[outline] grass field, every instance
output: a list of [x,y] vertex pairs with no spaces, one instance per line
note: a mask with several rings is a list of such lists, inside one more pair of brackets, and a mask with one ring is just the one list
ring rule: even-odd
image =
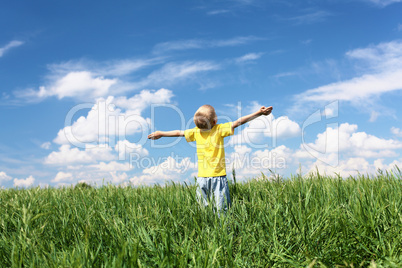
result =
[[76,187],[39,189],[10,189],[0,190],[0,267],[212,267],[335,267],[402,267],[402,184],[401,173],[397,168],[394,172],[381,172],[371,177],[362,175],[348,178],[327,177],[316,174],[309,177],[293,176],[287,179],[269,180],[263,176],[256,180],[251,180],[246,183],[231,183],[230,187],[233,204],[227,216],[218,218],[211,208],[202,208],[195,203],[195,186],[171,184],[165,187],[158,186],[133,188],[108,185],[96,189],[82,185]]

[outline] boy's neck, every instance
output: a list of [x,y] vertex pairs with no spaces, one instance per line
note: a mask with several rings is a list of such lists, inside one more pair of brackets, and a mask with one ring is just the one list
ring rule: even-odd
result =
[[216,125],[217,124],[212,125],[210,129],[200,129],[199,127],[200,131],[205,132],[209,131],[215,127],[213,126],[217,126]]

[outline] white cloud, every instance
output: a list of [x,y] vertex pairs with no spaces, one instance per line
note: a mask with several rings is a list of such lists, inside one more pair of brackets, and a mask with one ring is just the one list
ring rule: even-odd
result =
[[261,175],[261,172],[267,175],[272,171],[276,173],[283,173],[285,169],[289,167],[293,160],[292,154],[292,150],[283,145],[277,147],[270,150],[266,149],[253,151],[252,148],[248,147],[244,145],[236,145],[234,148],[234,152],[231,153],[228,158],[229,161],[226,166],[227,172],[231,171],[234,168],[236,172],[236,176],[241,179],[240,180]]
[[73,175],[72,173],[58,172],[55,177],[52,181],[52,182],[56,182],[71,181],[73,180]]
[[183,175],[187,172],[196,170],[196,163],[191,162],[190,158],[184,158],[180,160],[170,156],[165,160],[159,164],[144,169],[141,175],[134,176],[129,180],[131,184],[136,185],[146,185],[158,183],[165,183],[168,181],[181,182]]
[[216,15],[225,14],[230,12],[230,10],[222,9],[218,9],[220,10],[212,10],[208,12],[207,11],[207,15]]
[[[44,159],[44,163],[48,165],[65,166],[69,172],[62,171],[56,175],[52,182],[59,182],[84,180],[93,183],[102,183],[103,180],[109,180],[114,183],[119,183],[128,179],[128,175],[120,171],[129,171],[133,169],[130,163],[117,161],[118,160],[126,160],[130,153],[136,154],[136,157],[142,157],[148,155],[148,150],[142,147],[142,139],[136,143],[131,142],[125,139],[125,135],[141,132],[146,140],[149,121],[140,115],[144,110],[152,104],[162,104],[170,102],[173,95],[171,91],[164,89],[156,91],[145,90],[130,98],[124,97],[110,97],[102,104],[99,100],[85,116],[80,117],[70,125],[59,131],[58,136],[53,141],[61,145],[58,151],[53,151]],[[80,141],[76,147],[72,146],[75,141]],[[141,126],[138,125],[138,120],[142,122]]]
[[[300,149],[295,154],[296,157],[301,158],[317,158],[327,163],[334,157],[347,156],[357,158],[367,158],[390,157],[398,156],[395,150],[402,148],[402,142],[396,140],[379,138],[373,135],[368,134],[364,132],[357,132],[357,125],[353,125],[345,123],[336,128],[328,127],[324,132],[317,135],[317,139],[312,143],[301,144]],[[310,148],[309,153],[307,152],[305,147]]]
[[342,177],[356,176],[359,173],[364,173],[362,174],[370,173],[370,166],[369,162],[365,158],[361,158],[357,157],[358,158],[348,158],[350,159],[340,161],[339,165],[335,167],[330,166],[325,164],[318,160],[310,166],[309,173],[316,173],[318,169],[322,176],[324,174],[330,176],[334,176],[338,174]]
[[50,187],[51,186],[47,183],[39,183],[38,186],[42,189],[46,189]]
[[331,13],[323,10],[319,10],[310,9],[306,10],[305,9],[305,14],[288,18],[284,18],[283,20],[291,21],[297,25],[306,24],[310,24],[318,22],[323,21],[327,18],[332,15]]
[[[294,98],[296,102],[296,110],[304,109],[305,103],[312,102],[328,102],[338,100],[349,102],[356,106],[369,105],[372,103],[374,98],[386,93],[394,91],[402,90],[402,54],[402,42],[398,41],[394,41],[386,43],[382,43],[364,48],[355,49],[346,53],[346,56],[354,62],[356,68],[361,74],[353,78],[346,80],[333,83],[308,90],[303,93],[296,95]],[[370,115],[373,122],[380,114],[377,110]]]
[[81,150],[77,148],[71,148],[71,146],[67,144],[63,144],[65,145],[60,146],[59,151],[55,151],[49,154],[45,159],[44,163],[51,165],[60,165],[83,164],[94,163],[98,161],[110,161],[116,159],[116,156],[112,154],[113,150],[112,148],[106,145],[104,148],[100,147],[96,147],[87,145],[85,149]]
[[327,118],[334,118],[332,117],[337,116],[338,112],[338,111],[337,107],[326,106],[324,109],[324,116]]
[[19,99],[29,102],[39,102],[46,98],[54,96],[59,99],[68,98],[72,98],[84,101],[92,100],[95,98],[106,97],[112,95],[119,96],[128,92],[146,88],[159,87],[162,85],[170,85],[187,79],[191,80],[201,73],[220,69],[220,65],[211,61],[199,61],[169,62],[154,70],[147,75],[141,75],[139,79],[132,81],[132,77],[125,76],[146,66],[163,63],[167,59],[155,58],[155,59],[134,61],[120,61],[116,63],[99,63],[95,62],[91,65],[85,61],[74,61],[51,65],[48,66],[50,73],[46,77],[48,82],[36,89],[27,89],[14,92],[14,95]]
[[1,57],[9,50],[14,47],[16,47],[20,46],[25,43],[24,42],[16,40],[14,40],[10,42],[5,46],[1,48],[0,49],[0,57]]
[[12,179],[13,178],[9,176],[4,172],[0,172],[0,183],[3,181],[8,181]]
[[88,71],[88,70],[96,76],[116,76],[118,77],[130,74],[148,66],[149,66],[161,63],[162,59],[160,58],[151,58],[149,59],[129,59],[109,61],[100,62],[85,60],[72,60],[56,64],[50,64],[47,66],[51,73],[49,78],[53,78],[62,77],[69,73],[73,72],[77,72]]
[[370,117],[369,121],[371,122],[375,122],[380,114],[378,114],[380,113],[376,111],[372,111]]
[[178,81],[184,79],[190,78],[194,75],[201,72],[205,72],[220,69],[220,65],[210,61],[187,61],[180,63],[168,63],[164,65],[161,69],[155,71],[150,74],[143,80],[138,83],[137,87],[145,87],[151,85],[170,84]]
[[43,99],[48,97],[55,96],[59,99],[62,99],[66,97],[82,98],[86,97],[93,98],[104,96],[110,93],[110,90],[113,85],[117,83],[118,79],[108,79],[101,76],[97,76],[92,73],[88,71],[75,71],[69,73],[58,79],[54,83],[48,87],[41,86],[38,92],[32,90],[21,93],[20,94],[21,97],[37,97],[35,98]]
[[185,50],[192,49],[200,49],[220,47],[236,46],[246,44],[258,40],[262,39],[252,36],[241,36],[233,38],[224,40],[211,40],[193,39],[174,41],[160,43],[155,46],[153,51],[156,53],[161,53],[171,51]]
[[131,170],[129,163],[119,163],[115,161],[107,162],[101,162],[100,164],[90,165],[83,165],[77,166],[77,168],[68,172],[60,171],[56,176],[51,182],[55,183],[59,186],[64,186],[73,185],[80,182],[85,182],[92,185],[103,185],[109,182],[117,184],[127,180],[128,176],[125,172]]
[[[310,172],[316,172],[317,167],[322,174],[333,175],[338,172],[341,176],[357,175],[358,172],[374,174],[377,168],[386,169],[390,169],[401,162],[395,161],[387,165],[383,163],[383,158],[394,158],[399,155],[399,151],[402,147],[402,142],[391,139],[383,139],[366,133],[357,131],[357,125],[345,123],[336,128],[332,127],[327,127],[326,131],[319,133],[313,143],[301,144],[299,149],[294,151],[291,155],[293,163],[299,163],[303,166],[303,170]],[[370,158],[375,159],[373,163],[368,162]]]
[[383,7],[390,5],[390,4],[402,2],[402,0],[364,0],[364,1],[372,3],[378,6]]
[[381,43],[377,45],[372,45],[368,47],[355,49],[347,52],[345,55],[351,59],[360,61],[363,67],[367,68],[368,71],[380,72],[385,71],[390,71],[402,68],[402,41],[390,41],[392,42]]
[[[349,149],[354,149],[353,145],[351,141],[351,137],[357,129],[357,125],[351,125],[347,123],[343,123],[337,128],[328,127],[323,133],[319,133],[314,143],[310,143],[304,144],[307,146],[317,152],[330,153],[334,153],[343,152]],[[303,144],[299,147],[304,151]]]
[[137,71],[145,67],[160,63],[161,59],[157,58],[152,58],[152,59],[124,60],[115,61],[110,63],[106,64],[106,66],[97,70],[96,69],[97,73],[104,74],[102,75],[122,76],[127,75]]
[[108,162],[110,163],[100,162],[99,164],[90,166],[91,168],[95,168],[99,170],[100,171],[110,172],[119,171],[128,171],[132,169],[133,167],[127,162],[121,163],[114,161]]
[[46,150],[50,149],[51,145],[51,143],[50,142],[46,142],[42,144],[41,143],[41,148],[46,149]]
[[239,63],[241,63],[255,60],[260,58],[263,54],[264,53],[249,53],[241,57],[237,58],[236,57],[236,62]]
[[353,157],[345,160],[341,160],[338,166],[334,167],[326,165],[318,160],[312,164],[308,168],[308,173],[316,173],[317,169],[322,175],[335,176],[338,174],[344,178],[351,176],[356,176],[359,174],[368,174],[375,175],[378,169],[385,171],[396,171],[395,166],[402,167],[402,159],[392,161],[388,164],[384,163],[384,159],[377,159],[373,161],[373,163],[368,162],[366,158],[360,157]]
[[165,42],[157,44],[154,48],[154,52],[156,53],[160,53],[168,51],[180,50],[195,49],[200,49],[206,46],[206,42],[202,40],[192,39],[190,40],[185,40],[175,41]]
[[[340,143],[344,142],[346,146],[351,145],[351,148],[354,148],[356,155],[362,154],[362,156],[366,155],[367,157],[371,154],[367,152],[372,152],[376,151],[380,154],[388,150],[394,150],[402,147],[402,142],[390,139],[384,139],[368,134],[364,132],[354,132],[349,138],[349,140],[341,140]],[[388,154],[384,155],[387,156]]]
[[113,97],[111,96],[106,99],[99,99],[97,103],[92,108],[88,113],[86,117],[82,116],[69,126],[67,126],[60,130],[54,142],[60,144],[67,144],[71,143],[78,146],[82,144],[105,141],[109,139],[114,140],[116,136],[123,137],[139,132],[145,133],[142,135],[146,138],[146,131],[148,128],[147,120],[140,115],[144,110],[152,104],[164,104],[169,103],[173,95],[171,91],[166,89],[161,89],[157,91],[143,90],[138,94],[130,98],[122,97]]
[[119,184],[124,182],[128,179],[128,175],[126,173],[122,172],[123,173],[118,173],[115,171],[111,172],[110,173],[110,174],[112,178],[112,183],[114,183]]
[[299,125],[295,122],[291,120],[286,116],[282,116],[277,118],[272,121],[272,127],[273,125],[272,133],[267,133],[269,137],[284,138],[294,137],[300,134],[301,130]]
[[282,72],[284,73],[280,73],[273,76],[275,78],[281,78],[286,77],[295,76],[298,74],[295,72]]
[[328,102],[338,100],[353,102],[363,101],[368,98],[373,96],[377,96],[387,92],[398,90],[402,89],[402,80],[399,78],[402,77],[402,68],[401,70],[397,70],[373,75],[369,74],[349,80],[330,84],[306,91],[306,92],[296,96],[296,99],[307,102],[313,101],[314,102]]
[[138,156],[144,156],[148,155],[148,150],[147,150],[140,145],[141,144],[132,143],[126,140],[122,141],[118,141],[118,142],[115,147],[115,150],[118,152],[119,156],[119,160],[125,160],[127,159],[129,154],[135,154]]
[[171,90],[162,88],[156,91],[150,90],[143,90],[139,93],[130,98],[122,97],[115,97],[113,103],[116,107],[131,111],[134,113],[139,114],[152,104],[163,104],[170,103],[172,97],[174,96]]
[[34,177],[32,176],[27,177],[29,178],[23,179],[14,179],[14,187],[27,187],[32,186],[35,181]]
[[236,2],[242,5],[251,5],[255,3],[257,1],[253,0],[233,0]]
[[385,171],[385,170],[390,171],[395,171],[395,167],[397,166],[401,171],[402,167],[402,159],[392,161],[391,163],[387,164],[383,163],[384,161],[384,159],[378,159],[374,161],[374,166],[376,170],[379,169]]
[[402,137],[402,130],[398,128],[394,127],[391,128],[391,133],[398,137]]
[[300,42],[304,45],[308,45],[312,43],[312,39],[307,39]]

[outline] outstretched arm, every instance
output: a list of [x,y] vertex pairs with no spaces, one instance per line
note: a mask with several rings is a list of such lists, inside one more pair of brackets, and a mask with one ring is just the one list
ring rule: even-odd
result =
[[272,106],[268,107],[262,106],[259,110],[253,113],[242,117],[233,122],[232,127],[233,130],[237,127],[246,123],[262,115],[269,115],[272,111],[273,107]]
[[154,140],[158,139],[162,137],[180,137],[184,136],[184,131],[178,130],[175,130],[171,131],[156,131],[148,135],[148,139],[150,139]]

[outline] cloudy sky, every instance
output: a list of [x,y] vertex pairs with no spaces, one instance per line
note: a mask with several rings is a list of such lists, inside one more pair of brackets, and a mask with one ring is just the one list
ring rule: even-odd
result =
[[155,1],[39,1],[3,1],[0,5],[1,34],[0,39],[0,187],[61,186],[84,181],[99,185],[104,183],[146,185],[174,180],[192,182],[197,169],[195,147],[181,138],[167,138],[151,142],[145,138],[151,131],[193,128],[192,116],[199,106],[209,103],[215,107],[221,123],[234,120],[263,106],[274,106],[273,114],[236,129],[235,136],[226,138],[227,171],[235,169],[240,180],[274,172],[286,176],[318,170],[329,175],[341,174],[374,173],[378,169],[390,169],[396,164],[402,167],[402,4],[402,0],[345,0],[279,1],[275,0]]

